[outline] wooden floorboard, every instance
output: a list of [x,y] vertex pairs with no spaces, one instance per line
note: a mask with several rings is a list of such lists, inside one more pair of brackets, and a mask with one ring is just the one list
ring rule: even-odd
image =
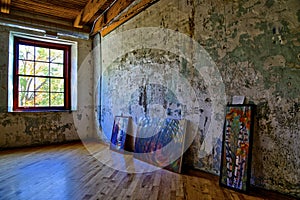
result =
[[[23,200],[70,200],[103,200],[126,199],[143,200],[148,199],[175,200],[192,199],[241,200],[270,199],[294,199],[280,194],[265,191],[252,189],[248,195],[227,189],[219,186],[217,176],[193,170],[189,170],[182,174],[173,173],[162,169],[156,171],[146,170],[151,168],[146,164],[142,164],[134,160],[128,156],[124,156],[124,163],[118,163],[120,158],[117,152],[110,153],[109,148],[105,145],[97,143],[90,143],[88,148],[79,142],[74,143],[18,149],[4,150],[0,151],[0,200],[13,200],[18,199]],[[127,169],[134,169],[137,165],[145,167],[145,173],[129,173],[117,170],[106,165],[111,165],[116,162],[119,167],[124,167]],[[105,154],[98,151],[105,150]],[[129,161],[134,163],[132,166]]]

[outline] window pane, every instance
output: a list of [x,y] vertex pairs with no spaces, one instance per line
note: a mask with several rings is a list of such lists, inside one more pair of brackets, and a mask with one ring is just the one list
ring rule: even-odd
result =
[[64,51],[62,50],[51,49],[50,52],[50,57],[51,55],[50,60],[50,62],[57,63],[64,63],[64,59],[63,61],[64,55]]
[[34,62],[27,61],[21,60],[19,60],[19,72],[18,72],[19,74],[28,75],[34,75]]
[[27,107],[34,106],[34,93],[32,92],[19,92],[19,106],[23,107]]
[[44,61],[49,62],[49,50],[48,48],[36,47],[35,50],[36,48],[35,54],[36,52],[35,56],[35,60],[38,61]]
[[19,45],[19,59],[32,60],[34,60],[34,47],[32,46],[23,45]]
[[33,77],[23,76],[19,76],[19,91],[34,91],[34,79]]
[[50,94],[51,96],[51,106],[64,106],[64,93],[52,93]]
[[40,78],[36,77],[35,80],[35,89],[36,91],[40,91],[49,92],[49,78]]
[[35,101],[35,106],[49,106],[49,93],[41,92],[36,92]]
[[50,66],[50,75],[52,76],[59,77],[63,77],[63,72],[64,68],[63,64],[55,64],[51,63]]
[[49,76],[49,64],[47,63],[40,62],[36,62],[35,73],[36,75],[45,76]]
[[70,109],[70,103],[65,99],[69,100],[70,96],[70,90],[64,88],[70,84],[69,75],[69,62],[66,62],[66,58],[72,56],[68,45],[57,43],[48,43],[51,41],[42,41],[40,40],[35,42],[34,38],[30,39],[18,37],[15,37],[15,44],[18,51],[14,51],[14,57],[16,62],[14,62],[14,74],[16,79],[13,82],[13,93],[12,93],[14,100],[13,105],[13,110],[40,111],[60,109]]
[[53,92],[64,92],[64,79],[56,79],[52,78],[50,81],[51,83],[51,87],[50,91]]

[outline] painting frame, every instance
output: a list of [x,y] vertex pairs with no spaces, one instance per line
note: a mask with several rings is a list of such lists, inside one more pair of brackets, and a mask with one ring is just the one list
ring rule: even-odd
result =
[[220,173],[219,184],[224,187],[245,193],[249,192],[251,173],[252,150],[254,129],[256,110],[256,106],[253,104],[228,104],[226,107],[223,135],[222,149],[221,160]]
[[115,116],[114,118],[114,122],[113,124],[111,137],[110,144],[110,150],[112,150],[121,153],[126,153],[128,150],[128,136],[129,136],[128,132],[130,131],[129,126],[130,128],[131,117],[129,116]]
[[138,125],[137,136],[135,142],[134,158],[135,158],[153,165],[157,167],[163,168],[176,173],[181,173],[182,170],[183,156],[185,141],[187,124],[187,120],[183,119],[164,118],[166,119],[159,118],[149,119],[151,118],[146,118],[141,120],[144,121]]

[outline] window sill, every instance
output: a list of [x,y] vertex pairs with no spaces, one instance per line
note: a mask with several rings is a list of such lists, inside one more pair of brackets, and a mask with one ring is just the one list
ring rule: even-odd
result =
[[71,113],[77,110],[29,110],[23,109],[25,110],[11,110],[10,112],[10,110],[7,112],[12,113],[60,113],[58,112],[65,113]]

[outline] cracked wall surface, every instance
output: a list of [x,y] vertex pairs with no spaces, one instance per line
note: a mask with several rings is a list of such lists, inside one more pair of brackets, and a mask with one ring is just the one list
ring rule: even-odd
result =
[[[4,148],[21,147],[26,146],[50,144],[78,140],[82,137],[91,137],[94,123],[93,114],[94,108],[92,107],[93,103],[91,101],[93,95],[88,94],[93,92],[93,89],[92,81],[89,80],[93,74],[92,70],[87,69],[93,69],[92,61],[94,60],[89,55],[92,49],[92,40],[71,39],[78,43],[78,71],[82,71],[78,78],[78,88],[82,91],[78,91],[82,95],[78,99],[78,107],[77,111],[69,112],[36,112],[32,113],[28,112],[18,112],[12,113],[8,112],[7,94],[8,86],[8,69],[9,37],[10,31],[24,33],[24,30],[22,30],[15,28],[0,26],[0,149]],[[39,35],[40,33],[25,31],[26,33]],[[74,117],[77,115],[82,115],[81,119]],[[77,134],[80,128],[81,135]]]
[[[166,105],[170,102],[180,103],[184,109],[191,104],[190,109],[184,110],[183,117],[191,116],[191,130],[198,129],[192,144],[184,156],[185,165],[213,173],[219,174],[221,142],[222,138],[204,128],[210,122],[213,111],[213,104],[209,100],[213,94],[208,91],[206,81],[207,77],[200,75],[195,68],[194,64],[179,56],[167,51],[141,47],[122,54],[112,62],[107,62],[106,55],[118,53],[110,50],[115,44],[106,44],[105,41],[118,35],[125,31],[148,27],[158,27],[175,31],[186,35],[196,41],[207,51],[219,70],[222,81],[225,86],[225,94],[229,102],[233,95],[242,95],[257,105],[257,126],[254,136],[251,184],[260,187],[300,197],[300,102],[300,2],[296,0],[236,0],[232,1],[186,0],[161,0],[108,35],[103,40],[102,52],[103,56],[102,64],[103,72],[101,121],[106,138],[109,138],[114,116],[122,114],[132,116],[135,121],[141,116],[146,115],[161,117],[166,117]],[[191,87],[197,99],[192,100],[184,98],[180,99],[175,95],[177,90],[187,88],[181,79],[176,80],[171,75],[171,70],[175,70]],[[134,34],[122,39],[123,45],[128,46],[142,36]],[[213,135],[210,145],[209,154],[203,154],[201,146],[207,145],[204,141],[209,135]],[[187,48],[180,47],[179,52],[188,52],[197,55],[187,44]],[[146,78],[150,80],[154,79],[161,85],[154,87]],[[168,44],[168,37],[164,35],[164,42]],[[218,122],[223,124],[223,119],[219,118]],[[171,89],[170,93],[165,87]]]

